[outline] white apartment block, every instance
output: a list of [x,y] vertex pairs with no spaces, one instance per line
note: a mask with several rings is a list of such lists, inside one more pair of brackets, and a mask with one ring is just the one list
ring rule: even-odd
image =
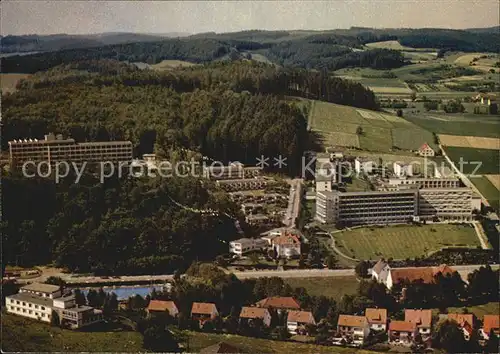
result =
[[407,164],[396,162],[394,162],[393,165],[394,174],[399,177],[409,177],[413,176],[413,167],[411,164]]
[[358,174],[365,173],[369,174],[373,172],[376,167],[376,163],[372,160],[364,158],[356,158],[355,161],[355,172]]
[[403,188],[435,188],[456,188],[460,187],[460,180],[454,177],[446,178],[424,178],[412,177],[410,178],[389,178],[386,182],[382,182],[378,187],[379,190],[395,190]]
[[316,202],[316,219],[323,223],[345,223],[349,225],[405,223],[414,219],[418,211],[418,199],[416,190],[408,190],[406,191],[380,191],[358,192],[347,192],[343,193],[338,191],[317,193]]
[[238,179],[240,180],[254,178],[259,176],[263,168],[252,166],[246,167],[242,164],[238,162],[234,162],[229,165],[225,166],[207,166],[203,167],[203,177],[213,180],[225,180]]
[[76,143],[74,139],[64,139],[61,135],[47,134],[44,140],[30,139],[8,141],[10,162],[13,167],[21,167],[26,162],[32,162],[37,163],[46,161],[53,166],[57,163],[62,161],[71,162],[78,164],[85,162],[90,163],[96,163],[104,161],[116,162],[125,161],[131,161],[133,156],[133,150],[132,143],[127,141],[92,142],[80,143]]
[[472,211],[480,208],[480,200],[474,196],[471,188],[422,188],[418,189],[394,190],[370,192],[354,192],[342,193],[337,191],[329,192],[318,192],[316,198],[316,219],[322,223],[345,223],[349,225],[359,225],[405,223],[418,217],[424,220],[431,220],[435,218],[441,221],[452,221],[467,222],[472,220]]
[[57,313],[62,324],[72,329],[80,328],[103,320],[102,311],[88,306],[77,305],[73,295],[66,296],[62,296],[58,286],[43,284],[35,284],[23,286],[18,294],[6,296],[6,309],[8,313],[30,318],[40,321],[50,323],[54,312]]
[[268,242],[265,240],[258,238],[259,239],[246,238],[242,238],[237,240],[231,241],[229,245],[230,247],[230,253],[237,254],[235,255],[241,256],[247,253],[254,251],[258,251],[266,249],[268,246]]

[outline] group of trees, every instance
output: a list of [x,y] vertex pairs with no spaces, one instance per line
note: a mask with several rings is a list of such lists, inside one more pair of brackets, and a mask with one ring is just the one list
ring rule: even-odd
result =
[[[29,179],[7,176],[2,178],[4,215],[2,225],[4,264],[17,262],[21,265],[45,264],[51,262],[75,272],[95,272],[99,274],[164,274],[180,269],[186,269],[193,259],[212,260],[217,255],[227,252],[227,242],[238,236],[233,220],[223,213],[240,217],[237,206],[231,202],[225,194],[216,193],[193,178],[146,179],[112,177],[100,183],[98,178],[89,173],[84,175],[77,185],[73,180],[65,180],[56,185],[54,181],[40,178]],[[198,214],[179,208],[172,200],[180,200],[194,208],[219,210],[220,214]],[[27,208],[26,205],[36,205],[43,200],[43,208]]]

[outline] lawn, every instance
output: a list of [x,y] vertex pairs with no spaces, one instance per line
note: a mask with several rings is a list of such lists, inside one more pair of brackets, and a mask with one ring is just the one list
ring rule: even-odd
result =
[[[482,320],[485,314],[500,314],[500,302],[491,302],[482,305],[478,305],[466,307],[469,312],[475,314],[478,319]],[[462,313],[463,307],[450,307],[447,309],[449,313]],[[439,312],[436,308],[433,313],[437,314]]]
[[313,101],[309,118],[309,128],[319,136],[319,141],[324,147],[333,146],[339,146],[357,148],[368,151],[379,152],[390,152],[395,148],[405,150],[416,150],[425,142],[432,145],[434,140],[432,133],[402,118],[387,113],[358,109],[351,107],[317,101]]
[[[474,173],[475,175],[492,174],[498,174],[500,170],[500,164],[499,162],[500,154],[498,150],[472,148],[456,147],[445,147],[446,155],[454,162],[456,167],[464,174],[470,174]],[[476,172],[477,162],[481,164],[478,170]],[[459,163],[462,158],[463,166],[461,169]]]
[[101,332],[89,332],[65,330],[51,326],[47,324],[9,314],[2,313],[2,348],[3,352],[136,352],[143,351],[142,346],[142,337],[140,333],[131,331]]
[[280,354],[297,353],[372,353],[369,351],[342,347],[322,346],[293,342],[277,341],[225,334],[215,334],[196,332],[186,332],[189,336],[189,352],[198,352],[202,349],[222,341],[235,346],[247,353],[276,353]]
[[475,247],[480,245],[478,238],[472,225],[435,224],[418,226],[410,225],[402,225],[383,227],[368,227],[349,230],[338,233],[334,233],[333,235],[341,252],[358,259],[373,260],[377,259],[381,257],[399,259],[413,258],[417,256],[422,256],[432,251],[435,251],[447,246],[468,246]]
[[283,278],[286,283],[295,288],[304,287],[307,291],[309,295],[321,296],[322,295],[336,299],[338,302],[344,294],[356,294],[359,283],[357,279],[353,276],[348,276],[344,277],[318,277],[296,278]]
[[488,201],[491,207],[498,211],[500,208],[500,203],[499,199],[500,195],[500,191],[496,188],[486,176],[481,176],[483,177],[478,177],[470,178],[470,180],[480,192]]

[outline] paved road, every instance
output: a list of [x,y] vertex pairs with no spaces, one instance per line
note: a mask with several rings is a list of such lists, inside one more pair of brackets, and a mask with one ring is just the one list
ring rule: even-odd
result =
[[288,228],[295,227],[295,220],[298,218],[300,210],[300,205],[302,194],[302,185],[303,179],[294,179],[289,181],[290,185],[290,191],[288,205],[286,213],[283,222]]
[[[326,269],[306,269],[302,270],[287,270],[283,271],[275,270],[250,271],[240,272],[233,272],[239,279],[266,277],[297,278],[310,277],[342,277],[355,275],[354,269],[338,269],[334,270]],[[61,277],[68,283],[89,283],[89,287],[93,283],[99,282],[99,283],[125,281],[129,282],[138,281],[169,281],[173,280],[173,275],[152,275],[130,276],[123,276],[115,278],[104,279],[100,277],[86,276],[77,276],[70,274],[57,273],[53,270],[49,275]],[[467,275],[482,265],[464,265],[462,266],[453,266],[453,268],[459,272],[463,279],[467,279]],[[40,282],[46,279],[48,275],[43,275],[40,277],[26,280],[30,282]],[[499,265],[495,265],[491,267],[497,269]],[[21,279],[19,282],[22,283]]]

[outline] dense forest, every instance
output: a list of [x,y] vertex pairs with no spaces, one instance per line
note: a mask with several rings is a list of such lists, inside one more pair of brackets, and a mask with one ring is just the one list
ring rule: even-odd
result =
[[29,179],[6,175],[2,179],[3,200],[2,239],[2,250],[3,264],[35,265],[53,262],[76,272],[95,272],[99,274],[161,274],[173,272],[177,269],[185,269],[194,259],[211,260],[217,255],[228,251],[227,242],[238,237],[234,222],[230,217],[195,213],[180,208],[171,201],[180,200],[194,208],[209,208],[240,217],[238,210],[225,194],[216,191],[194,179],[184,178],[170,178],[166,180],[131,178],[127,179],[109,178],[103,183],[90,174],[85,174],[78,184],[73,183],[74,179],[69,178],[56,185],[53,181],[46,179]]

